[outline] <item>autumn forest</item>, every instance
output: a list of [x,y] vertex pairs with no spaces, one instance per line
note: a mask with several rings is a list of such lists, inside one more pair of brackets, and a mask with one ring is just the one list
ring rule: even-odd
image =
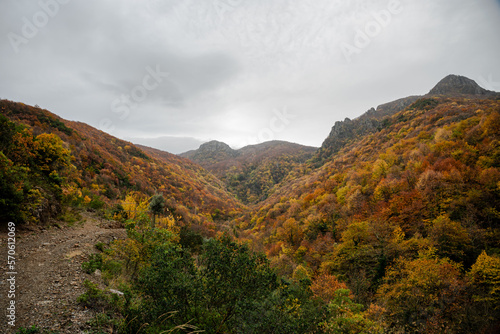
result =
[[[82,212],[91,212],[126,229],[127,238],[99,245],[81,268],[90,274],[99,269],[107,288],[103,290],[90,280],[78,302],[92,310],[112,333],[403,333],[498,333],[500,326],[500,94],[484,90],[468,78],[448,76],[424,96],[408,97],[370,110],[356,119],[336,122],[320,149],[276,140],[235,150],[221,142],[210,142],[193,151],[177,155],[123,141],[80,122],[67,121],[42,108],[0,99],[0,223],[15,222],[26,227],[76,223],[82,219]],[[110,294],[110,289],[122,290],[123,294]]]

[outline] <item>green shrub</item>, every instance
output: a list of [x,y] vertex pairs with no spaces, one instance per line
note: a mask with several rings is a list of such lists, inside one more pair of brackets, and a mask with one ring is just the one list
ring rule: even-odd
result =
[[188,249],[195,253],[199,253],[203,244],[203,238],[201,234],[193,231],[189,228],[185,226],[182,226],[179,235],[179,239],[180,237],[179,243],[183,248]]
[[98,288],[98,285],[88,280],[84,280],[84,285],[87,290],[84,294],[80,295],[77,299],[78,302],[87,307],[92,308],[101,308],[103,309],[108,308],[111,300],[109,295],[108,295],[103,291]]
[[28,328],[21,327],[17,330],[16,334],[37,334],[41,333],[41,329],[34,325]]
[[33,326],[27,328],[21,327],[20,326],[16,332],[16,334],[58,334],[59,332],[40,329],[38,326],[34,325],[31,325]]
[[90,274],[94,273],[97,269],[102,270],[103,263],[102,254],[98,253],[94,253],[96,254],[91,254],[89,257],[89,261],[85,262],[82,263],[82,268],[86,273]]
[[438,105],[439,103],[437,100],[433,99],[420,99],[418,100],[410,106],[410,110],[411,109],[430,110],[431,109]]
[[59,217],[58,215],[58,219],[65,222],[69,224],[72,224],[77,222],[82,221],[82,217],[80,213],[76,211],[70,209],[66,209]]
[[95,244],[95,248],[100,251],[103,252],[104,252],[106,245],[106,244],[102,242],[99,242]]
[[95,210],[100,210],[104,207],[105,203],[104,201],[97,197],[94,197],[89,204],[89,207]]

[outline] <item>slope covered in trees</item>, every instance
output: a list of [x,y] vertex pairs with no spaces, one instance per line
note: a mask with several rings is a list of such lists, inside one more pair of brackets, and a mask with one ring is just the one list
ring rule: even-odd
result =
[[448,75],[439,82],[430,90],[428,94],[421,96],[411,96],[380,105],[376,109],[372,108],[359,117],[353,120],[347,118],[343,121],[337,121],[315,156],[314,159],[316,167],[320,165],[337,153],[346,145],[352,141],[361,137],[380,130],[385,126],[386,119],[385,118],[403,110],[418,100],[427,101],[423,98],[429,98],[435,96],[459,97],[464,95],[475,98],[494,98],[500,96],[499,93],[486,90],[481,87],[474,81],[466,77],[454,75]]
[[[123,295],[101,290],[89,282],[80,302],[103,312],[99,322],[120,333],[203,330],[210,333],[497,333],[500,324],[500,96],[484,90],[465,77],[448,76],[425,96],[401,99],[373,109],[357,119],[337,123],[319,151],[277,141],[235,150],[222,143],[212,143],[193,153],[211,172],[179,156],[121,141],[84,124],[65,121],[41,109],[1,100],[0,177],[2,218],[36,222],[69,206],[96,209],[105,206],[114,218],[125,223],[128,238],[97,247],[102,251],[90,257],[84,268],[90,273],[98,267],[110,288],[123,290]],[[248,209],[225,189],[254,206]]]
[[472,96],[455,97],[437,96],[419,99],[407,108],[380,121],[381,126],[363,135],[357,135],[347,142],[320,167],[285,184],[256,210],[235,222],[240,230],[239,237],[252,243],[254,248],[266,252],[274,268],[284,275],[293,276],[300,272],[314,281],[325,275],[334,275],[351,289],[357,302],[382,308],[386,323],[403,331],[433,332],[446,327],[451,332],[460,332],[487,325],[486,315],[495,324],[498,320],[498,308],[494,306],[499,273],[488,276],[486,289],[472,279],[476,268],[482,267],[480,276],[486,275],[483,261],[499,262],[500,251],[500,99],[482,99]]
[[96,209],[108,209],[110,216],[123,214],[122,209],[117,203],[128,194],[136,194],[130,198],[148,197],[156,193],[162,193],[167,201],[167,209],[188,221],[212,220],[213,215],[229,215],[242,208],[241,204],[230,194],[225,191],[223,184],[204,169],[186,159],[164,152],[161,157],[149,155],[131,143],[120,140],[83,123],[64,120],[45,110],[1,99],[1,157],[2,188],[1,201],[3,219],[8,219],[29,222],[45,221],[49,218],[61,213],[61,206],[81,206]]
[[237,150],[233,150],[226,144],[216,141],[212,141],[201,145],[199,149],[181,154],[181,156],[186,157],[199,164],[211,172],[226,184],[228,190],[235,194],[239,200],[246,204],[255,204],[266,199],[285,178],[293,170],[299,167],[312,157],[317,148],[281,141],[273,141],[247,146]]

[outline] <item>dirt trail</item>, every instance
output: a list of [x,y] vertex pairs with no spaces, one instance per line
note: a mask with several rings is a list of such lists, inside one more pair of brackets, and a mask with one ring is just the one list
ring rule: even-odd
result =
[[[94,246],[97,242],[107,243],[116,238],[122,238],[126,236],[125,230],[121,228],[113,229],[103,221],[88,213],[83,213],[84,222],[71,227],[51,228],[34,232],[30,231],[16,231],[16,328],[35,325],[42,329],[46,329],[60,333],[85,333],[88,328],[86,324],[95,315],[89,310],[76,303],[76,298],[84,292],[83,282],[88,279],[98,283],[101,279],[95,275],[89,275],[81,270],[81,264],[88,259],[89,254],[97,252]],[[16,333],[15,329],[8,325],[6,314],[8,285],[6,281],[7,277],[5,273],[9,272],[7,265],[7,233],[3,232],[0,235],[0,308],[0,333]]]

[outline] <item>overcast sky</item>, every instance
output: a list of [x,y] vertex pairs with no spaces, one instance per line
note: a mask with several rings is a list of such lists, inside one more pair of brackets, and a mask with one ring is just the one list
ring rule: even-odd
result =
[[359,116],[370,108],[408,95],[425,94],[447,74],[465,75],[487,89],[500,91],[500,0],[175,0],[0,0],[0,97],[43,107],[66,119],[82,121],[118,137],[144,143],[177,153],[198,147],[201,142],[216,139],[237,147],[273,139],[279,139],[319,147],[336,121]]

